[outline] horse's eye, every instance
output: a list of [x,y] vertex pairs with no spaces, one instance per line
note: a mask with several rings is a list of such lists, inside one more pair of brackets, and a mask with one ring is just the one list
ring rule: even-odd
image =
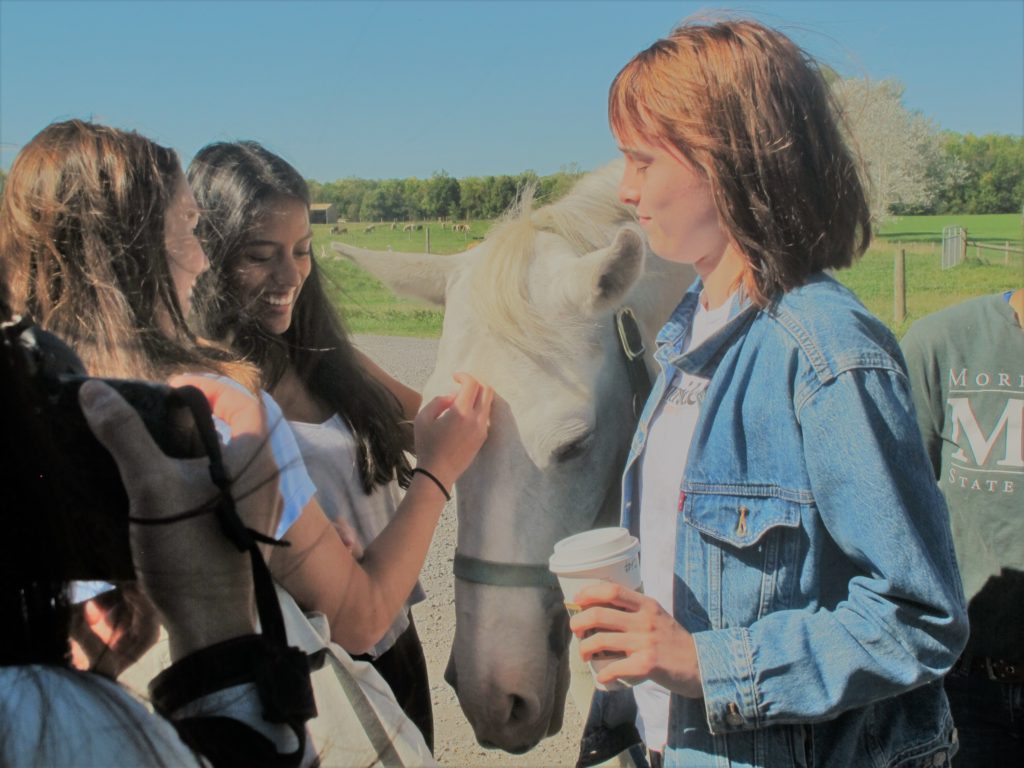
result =
[[592,440],[592,434],[588,433],[572,441],[557,448],[553,453],[553,457],[556,462],[561,463],[567,462],[582,456],[590,447]]

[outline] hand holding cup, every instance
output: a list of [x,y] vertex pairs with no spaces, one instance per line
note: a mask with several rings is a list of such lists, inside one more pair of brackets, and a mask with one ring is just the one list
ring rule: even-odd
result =
[[[570,616],[570,626],[582,640],[589,638],[588,632],[598,631],[596,626],[576,631],[577,614],[592,603],[587,600],[587,588],[602,585],[615,585],[623,590],[640,591],[642,587],[639,559],[639,541],[622,527],[595,529],[571,536],[558,542],[549,561],[549,568],[558,578]],[[584,660],[588,662],[598,690],[615,690],[629,685],[609,674],[604,674],[604,670],[623,655],[608,647],[584,654]]]
[[570,628],[579,639],[582,659],[590,662],[598,689],[626,681],[634,683],[644,680],[651,680],[672,691],[691,698],[701,698],[703,693],[694,637],[673,618],[655,599],[614,583],[604,583],[583,588],[576,597],[581,611],[570,619]]

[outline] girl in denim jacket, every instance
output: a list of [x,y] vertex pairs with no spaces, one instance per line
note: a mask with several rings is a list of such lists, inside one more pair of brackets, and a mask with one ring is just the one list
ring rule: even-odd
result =
[[849,266],[871,240],[869,210],[853,157],[844,143],[826,83],[816,65],[784,35],[749,21],[684,25],[634,58],[616,77],[609,95],[610,124],[627,162],[619,196],[634,207],[656,255],[693,265],[700,276],[657,337],[660,374],[640,421],[623,480],[623,523],[641,538],[644,595],[610,583],[585,589],[574,600],[586,609],[570,622],[585,660],[601,653],[621,654],[597,679],[633,682],[640,730],[653,762],[691,766],[942,766],[955,751],[955,733],[940,681],[965,643],[967,622],[945,509],[917,431],[904,362],[893,336],[824,270]]

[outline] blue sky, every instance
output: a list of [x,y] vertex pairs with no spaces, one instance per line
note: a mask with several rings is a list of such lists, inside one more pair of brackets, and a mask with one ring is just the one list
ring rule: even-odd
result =
[[944,128],[961,132],[1024,134],[1024,0],[889,0],[707,3],[527,0],[342,2],[153,0],[146,2],[83,0],[0,0],[0,167],[8,169],[18,148],[52,120],[79,116],[138,131],[178,150],[186,162],[208,141],[253,137],[289,159],[305,176],[323,181],[346,177],[426,177],[442,169],[456,177],[520,172],[529,168],[546,175],[573,161],[588,170],[616,155],[606,122],[605,101],[609,82],[626,61],[689,15],[702,10],[728,9],[775,25],[843,75],[898,79],[906,85],[905,104]]

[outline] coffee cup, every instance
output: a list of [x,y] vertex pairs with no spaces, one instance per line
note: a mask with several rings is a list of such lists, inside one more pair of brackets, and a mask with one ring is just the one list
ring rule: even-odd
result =
[[[573,602],[575,595],[584,587],[604,582],[614,582],[635,591],[642,591],[642,584],[639,557],[639,541],[623,527],[593,529],[565,538],[555,544],[553,553],[549,560],[549,569],[557,578],[564,596],[566,608],[571,616],[580,611],[580,606]],[[593,657],[589,663],[598,690],[616,690],[629,686],[620,680],[605,684],[597,682],[596,676],[603,668],[617,659],[623,658],[621,654],[604,652]]]

